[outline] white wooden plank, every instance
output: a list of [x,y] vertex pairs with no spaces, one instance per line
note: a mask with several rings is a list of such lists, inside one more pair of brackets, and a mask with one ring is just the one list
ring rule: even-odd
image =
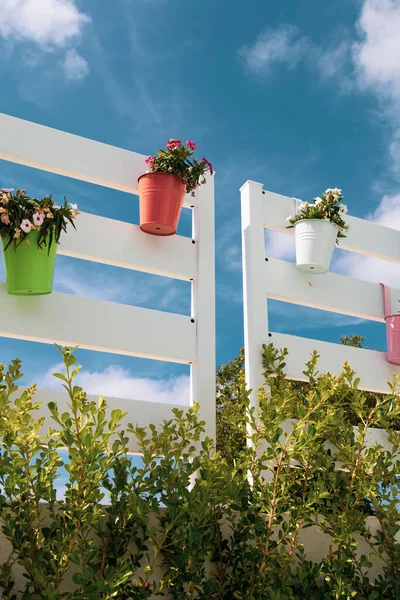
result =
[[216,434],[216,408],[215,404],[216,394],[215,368],[216,362],[215,298],[215,255],[214,246],[215,242],[214,229],[214,177],[207,177],[207,184],[198,188],[199,202],[193,213],[193,237],[196,242],[195,246],[197,251],[197,277],[192,286],[192,315],[196,323],[196,350],[197,362],[191,366],[191,404],[198,402],[200,406],[199,418],[206,422],[206,434],[215,440]]
[[258,405],[257,391],[264,383],[262,372],[261,347],[268,329],[268,316],[266,303],[264,278],[265,274],[264,263],[264,231],[262,223],[263,209],[261,191],[262,185],[248,180],[241,189],[242,248],[244,321],[245,361],[246,386],[251,390],[250,397],[250,405],[254,407]]
[[387,382],[391,381],[394,374],[400,374],[400,368],[386,362],[386,353],[355,348],[327,342],[323,342],[285,334],[272,333],[270,337],[265,337],[265,343],[272,343],[278,348],[288,348],[289,354],[285,360],[286,364],[285,371],[289,379],[301,381],[307,381],[304,375],[305,363],[309,358],[313,350],[316,350],[321,357],[318,364],[318,372],[323,373],[328,372],[337,376],[342,370],[343,364],[347,361],[357,373],[361,380],[359,388],[375,392],[388,393]]
[[[328,273],[321,276],[313,276],[296,268],[294,264],[281,260],[269,258],[265,263],[263,280],[267,297],[273,299],[361,318],[379,322],[384,322],[384,310],[382,286],[349,277],[332,273]],[[398,303],[396,299],[400,299],[400,290],[391,289],[392,312],[398,312]]]
[[[148,169],[145,160],[146,156],[130,151],[54,129],[0,113],[0,159],[39,169],[122,191],[138,195],[138,189],[137,178]],[[196,199],[187,194],[184,206],[189,207],[196,204]]]
[[[396,230],[367,221],[346,215],[345,219],[350,228],[345,239],[340,239],[340,248],[350,251],[400,264],[400,232]],[[263,202],[263,221],[266,228],[288,234],[293,235],[294,229],[287,229],[286,218],[291,214],[295,214],[295,203],[293,199],[288,197],[277,194],[267,191],[264,192],[260,189],[257,193],[262,196]]]
[[138,226],[119,221],[85,213],[81,213],[76,221],[77,231],[70,227],[67,235],[63,235],[58,250],[59,254],[67,256],[154,274],[188,281],[196,279],[196,248],[191,239],[179,235],[164,237],[152,236],[142,232]]
[[[107,400],[108,404],[108,415],[113,409],[118,408],[128,413],[123,419],[121,423],[122,428],[126,428],[129,423],[143,427],[153,424],[157,427],[161,425],[163,421],[173,418],[172,409],[175,408],[184,409],[183,405],[177,405],[141,400],[134,400],[108,397],[104,396]],[[69,402],[69,398],[66,392],[55,390],[43,390],[41,389],[36,392],[34,399],[43,403],[35,413],[35,418],[45,417],[46,421],[41,431],[42,435],[46,434],[50,425],[53,428],[59,428],[52,419],[47,406],[49,402],[57,402],[60,414],[70,409],[65,405]],[[139,452],[139,448],[134,437],[129,435],[128,451],[135,453]],[[98,395],[88,394],[88,400],[97,402]],[[16,394],[22,393],[24,388],[20,388]]]
[[195,346],[196,328],[190,317],[153,310],[59,293],[54,293],[48,296],[20,297],[8,295],[5,284],[0,284],[0,336],[47,343],[57,343],[68,346],[78,345],[85,349],[183,363],[195,362]]

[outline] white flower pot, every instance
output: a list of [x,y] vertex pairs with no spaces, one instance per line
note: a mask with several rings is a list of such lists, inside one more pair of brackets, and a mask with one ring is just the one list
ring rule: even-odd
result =
[[328,271],[333,252],[336,242],[338,230],[331,221],[319,219],[304,219],[296,223],[294,227],[295,233],[296,255],[296,263],[298,268],[305,271],[316,274],[321,274]]

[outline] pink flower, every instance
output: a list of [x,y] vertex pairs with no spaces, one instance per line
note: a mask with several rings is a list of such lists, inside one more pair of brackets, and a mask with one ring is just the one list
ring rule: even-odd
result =
[[194,150],[196,149],[196,145],[193,141],[187,140],[186,141],[186,145],[190,150]]
[[44,213],[42,211],[38,211],[33,214],[33,221],[34,225],[39,227],[43,224],[45,217]]
[[151,165],[153,165],[154,161],[154,157],[153,156],[149,156],[145,159],[145,163]]
[[8,225],[10,224],[10,220],[8,215],[3,213],[1,216],[1,222],[4,224]]
[[166,147],[168,149],[174,149],[180,146],[182,141],[174,139],[170,139],[167,144]]
[[31,222],[27,219],[23,219],[20,225],[20,227],[25,233],[29,233],[31,230],[33,226]]
[[208,168],[210,172],[210,175],[213,175],[213,170],[212,163],[205,158],[203,156],[202,161]]

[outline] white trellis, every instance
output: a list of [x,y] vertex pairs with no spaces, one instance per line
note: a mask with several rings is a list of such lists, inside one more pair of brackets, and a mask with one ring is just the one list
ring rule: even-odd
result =
[[[62,239],[58,252],[62,255],[191,282],[191,317],[59,293],[36,297],[8,296],[5,285],[0,283],[0,336],[40,342],[79,346],[86,349],[174,362],[190,365],[191,402],[200,402],[200,418],[206,421],[207,434],[215,438],[215,278],[214,255],[214,180],[209,178],[207,185],[199,187],[196,197],[186,196],[184,207],[192,211],[192,237],[155,237],[142,233],[137,225],[83,213],[77,221],[77,231],[70,230]],[[6,115],[0,113],[0,159],[12,162],[138,195],[137,177],[146,170],[145,156]],[[118,407],[129,413],[124,421],[146,425],[150,423],[159,424],[163,419],[170,418],[173,405],[139,400],[108,399],[112,408]],[[38,398],[45,403],[51,399],[66,400],[61,392],[38,391]]]
[[[344,362],[348,361],[361,379],[360,388],[377,392],[388,392],[387,383],[400,369],[387,363],[385,353],[361,349],[289,335],[271,332],[268,327],[267,299],[278,300],[384,323],[384,306],[382,290],[379,285],[333,273],[314,275],[298,270],[294,264],[265,256],[264,228],[292,235],[294,229],[287,229],[286,217],[293,212],[295,200],[264,190],[261,183],[247,181],[241,189],[245,344],[245,365],[247,386],[252,390],[251,402],[254,407],[257,402],[257,391],[263,384],[261,354],[262,344],[272,342],[279,348],[287,347],[289,354],[285,362],[288,379],[305,380],[303,373],[305,363],[314,349],[320,353],[319,372],[340,373]],[[346,221],[350,227],[347,238],[339,241],[342,249],[400,264],[400,232],[371,222],[346,215]],[[400,290],[391,289],[392,312],[397,312]]]

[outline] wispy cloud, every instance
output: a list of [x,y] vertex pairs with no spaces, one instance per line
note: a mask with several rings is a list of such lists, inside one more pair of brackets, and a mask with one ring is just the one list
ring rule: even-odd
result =
[[[172,404],[189,405],[190,391],[190,377],[185,375],[163,379],[154,379],[146,377],[135,377],[127,370],[118,365],[112,365],[101,371],[81,370],[75,381],[88,393],[97,395],[101,394],[106,397],[112,397]],[[52,373],[65,371],[63,364],[55,364],[47,370],[43,377],[37,383],[39,389],[62,389],[60,380],[54,377]]]
[[89,67],[87,61],[74,49],[69,49],[66,54],[62,64],[67,79],[74,81],[79,81],[83,79],[88,75],[89,71]]
[[125,270],[93,263],[87,263],[58,256],[55,274],[54,290],[65,293],[91,298],[174,312],[181,314],[189,314],[190,308],[190,292],[188,283],[174,280],[159,276]]
[[307,52],[309,43],[306,37],[301,35],[297,27],[289,24],[282,24],[277,29],[267,28],[258,36],[255,42],[239,49],[238,54],[243,61],[249,71],[257,74],[268,73],[274,65],[285,65],[289,68],[293,68],[303,59]]
[[330,312],[273,300],[269,300],[268,303],[270,324],[272,329],[278,332],[293,333],[329,328],[340,328],[362,324],[367,322],[361,319],[340,314]]

